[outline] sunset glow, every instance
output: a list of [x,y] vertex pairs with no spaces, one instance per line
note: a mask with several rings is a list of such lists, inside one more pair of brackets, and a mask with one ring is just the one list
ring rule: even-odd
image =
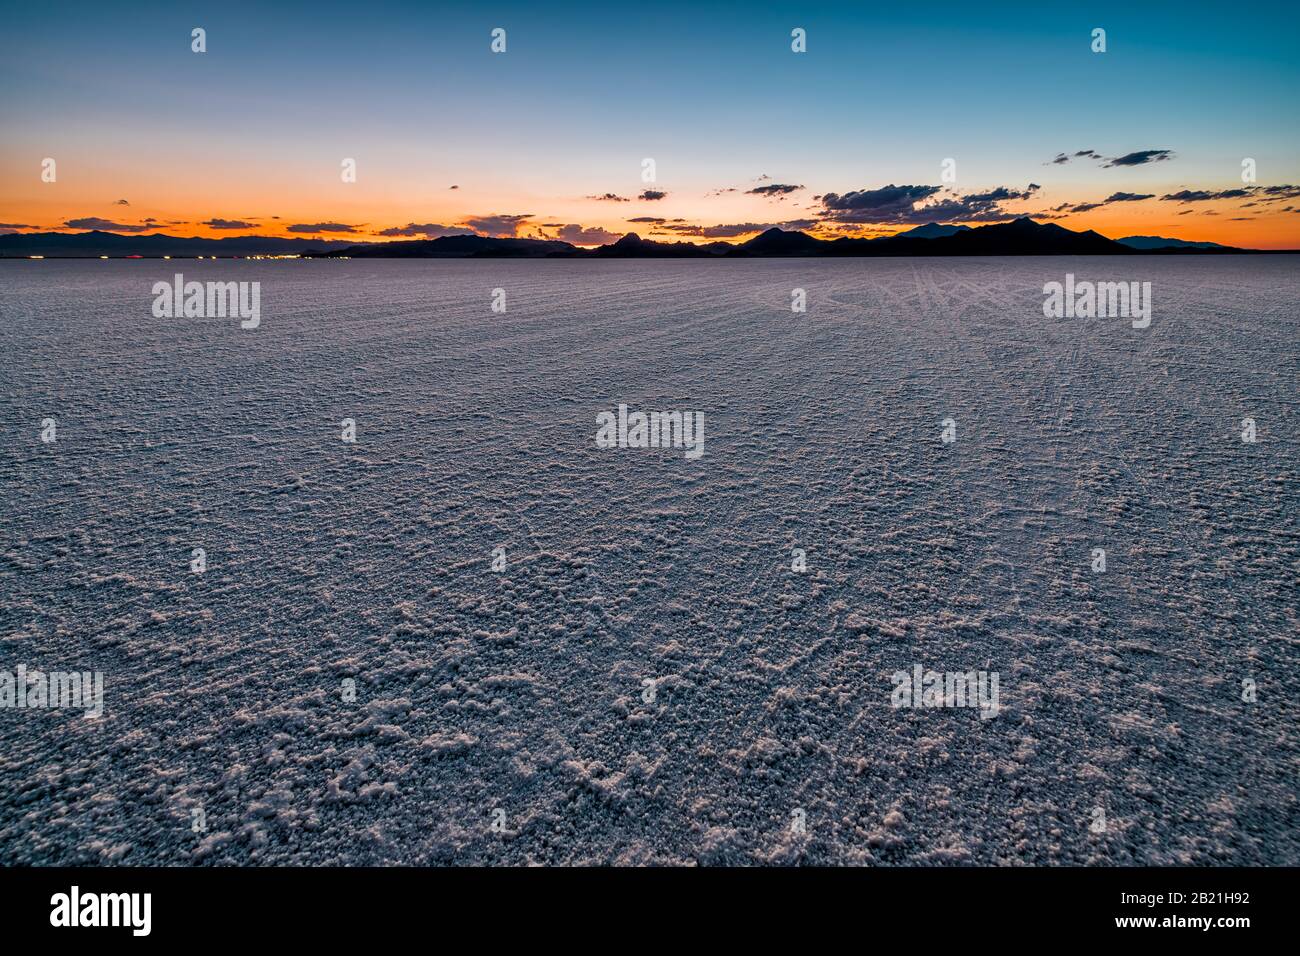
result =
[[[509,5],[486,14],[432,13],[419,5],[390,5],[340,31],[332,18],[353,16],[350,6],[286,5],[273,11],[218,11],[203,17],[210,47],[200,56],[189,49],[193,14],[161,7],[139,30],[97,5],[80,6],[73,21],[29,7],[11,12],[20,25],[0,41],[6,97],[0,107],[0,231],[107,231],[213,237],[250,234],[378,241],[462,232],[559,238],[590,247],[632,231],[661,240],[739,241],[776,224],[822,237],[890,234],[927,221],[926,207],[943,201],[935,221],[976,225],[1023,214],[1110,236],[1149,234],[1259,248],[1300,248],[1300,146],[1294,112],[1298,86],[1295,31],[1265,32],[1207,9],[1192,18],[1116,5],[1088,13],[1120,37],[1142,37],[1096,57],[1087,49],[1088,21],[1068,28],[1061,11],[1003,7],[984,22],[941,4],[936,11],[838,11],[835,28],[818,32],[817,17],[804,17],[811,44],[806,58],[789,56],[786,16],[761,10],[738,25],[719,12],[690,12],[691,31],[670,31],[650,13],[620,13],[615,23],[581,7],[556,12]],[[911,204],[831,211],[820,196],[870,193],[893,186],[937,190]],[[510,27],[509,54],[491,54],[488,33],[498,20]],[[1001,190],[1029,196],[972,206],[964,200]],[[41,179],[45,158],[57,160],[57,181]],[[356,182],[340,179],[344,160],[356,161]],[[641,178],[645,157],[656,160],[656,180]],[[955,160],[955,180],[942,180],[941,162]],[[872,42],[887,26],[894,37],[886,47]],[[1255,180],[1243,180],[1245,159],[1255,163]],[[643,62],[646,49],[661,53],[653,68]],[[637,199],[647,188],[666,194],[660,199]]]

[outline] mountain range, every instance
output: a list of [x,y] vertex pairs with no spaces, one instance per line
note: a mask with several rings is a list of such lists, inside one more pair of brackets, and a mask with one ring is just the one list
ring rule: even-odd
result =
[[978,256],[1184,254],[1260,253],[1265,251],[1149,236],[1136,236],[1113,240],[1094,231],[1076,232],[1053,223],[1039,223],[1027,217],[1008,222],[972,227],[929,223],[890,237],[818,239],[803,232],[772,228],[740,244],[717,242],[705,244],[654,241],[630,233],[607,245],[587,250],[559,240],[488,237],[472,234],[446,236],[435,239],[375,243],[254,236],[216,238],[176,237],[163,234],[129,235],[98,231],[78,233],[13,233],[0,236],[0,258],[173,257],[242,257],[260,255],[299,255],[312,258],[660,258]]

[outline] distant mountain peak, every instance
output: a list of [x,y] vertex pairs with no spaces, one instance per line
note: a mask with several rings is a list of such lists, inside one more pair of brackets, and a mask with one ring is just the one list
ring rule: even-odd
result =
[[953,235],[960,232],[969,231],[970,227],[963,225],[940,224],[935,222],[930,222],[896,234],[890,238],[934,239]]
[[1222,249],[1229,248],[1221,244],[1208,241],[1192,241],[1154,236],[1128,236],[1115,241],[1135,249],[1148,250],[1167,248],[1184,249]]

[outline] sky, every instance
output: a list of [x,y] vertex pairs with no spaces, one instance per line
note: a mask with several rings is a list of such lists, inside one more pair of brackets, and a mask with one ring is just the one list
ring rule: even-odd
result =
[[[559,238],[591,246],[631,231],[660,240],[739,241],[775,224],[822,236],[891,234],[931,220],[976,225],[1025,215],[1111,236],[1157,235],[1259,248],[1300,248],[1300,18],[1290,4],[1166,3],[556,3],[25,3],[0,2],[0,231],[72,231],[91,228],[191,236],[272,235],[372,240],[463,233]],[[192,51],[194,28],[205,30],[206,52]],[[806,52],[792,50],[794,29],[805,30]],[[495,28],[505,30],[505,52],[491,50]],[[1105,30],[1105,52],[1093,52],[1096,28]],[[54,159],[54,182],[43,180],[44,160]],[[345,181],[344,160],[355,160],[355,181]]]

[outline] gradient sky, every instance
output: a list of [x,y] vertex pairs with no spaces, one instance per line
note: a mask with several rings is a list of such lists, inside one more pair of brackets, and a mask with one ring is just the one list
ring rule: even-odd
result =
[[[1300,248],[1300,22],[1293,4],[1111,3],[593,4],[279,3],[163,4],[15,3],[3,0],[0,79],[0,230],[69,230],[113,223],[139,231],[208,236],[259,234],[371,239],[411,225],[410,236],[458,232],[557,236],[591,244],[631,230],[659,238],[743,238],[771,224],[793,223],[818,235],[890,233],[933,219],[974,224],[1023,213],[1110,235],[1152,234],[1264,248]],[[507,29],[507,53],[489,52],[493,27]],[[193,27],[207,29],[207,53],[190,52]],[[808,52],[791,53],[790,30],[806,29]],[[1247,156],[1257,162],[1257,182],[1243,185],[1240,165]],[[1090,51],[1093,27],[1107,30],[1107,53]],[[357,183],[341,182],[340,162],[357,159]],[[40,181],[45,156],[57,160],[57,182]],[[748,190],[777,185],[803,187],[778,197]],[[644,157],[656,160],[657,182],[641,182]],[[956,159],[956,182],[942,183],[941,162]],[[1164,149],[1167,159],[1112,161]],[[637,199],[647,187],[668,194],[660,200]],[[608,192],[630,201],[595,200]]]

